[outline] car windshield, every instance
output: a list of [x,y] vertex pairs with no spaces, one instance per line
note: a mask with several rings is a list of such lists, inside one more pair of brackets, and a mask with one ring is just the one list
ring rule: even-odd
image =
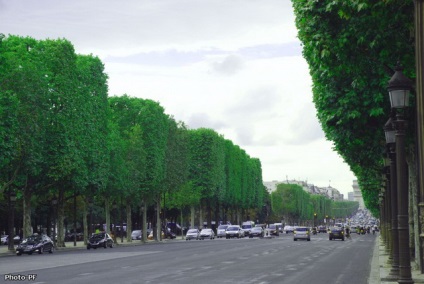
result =
[[197,230],[195,229],[192,229],[188,230],[188,233],[197,233]]
[[40,236],[29,236],[29,237],[25,239],[22,243],[29,243],[38,242],[42,239],[41,238]]
[[230,231],[238,230],[238,227],[228,227],[227,230]]
[[277,227],[273,224],[269,225],[269,228],[275,228]]
[[297,228],[296,231],[306,231],[309,229],[305,228]]
[[253,227],[250,225],[242,225],[243,230],[244,229],[251,228]]
[[227,229],[228,225],[221,225],[217,228],[220,229],[225,229],[223,230]]
[[202,229],[202,232],[204,232],[208,233],[212,230],[210,229]]
[[254,231],[261,231],[261,228],[259,227],[255,227],[251,230]]
[[94,234],[92,237],[92,239],[103,239],[105,236],[105,234],[101,233],[99,234]]

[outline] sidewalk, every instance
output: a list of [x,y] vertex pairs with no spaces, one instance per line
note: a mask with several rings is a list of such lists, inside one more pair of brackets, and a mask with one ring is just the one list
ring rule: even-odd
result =
[[[369,281],[370,284],[375,284],[380,283],[382,284],[397,283],[397,280],[391,279],[389,273],[390,273],[391,265],[392,264],[388,263],[389,255],[386,250],[385,246],[382,243],[379,236],[376,241],[375,248],[374,247],[373,257],[371,265],[371,271]],[[416,268],[411,264],[411,272],[414,283],[424,283],[424,274],[421,273],[419,269],[414,269]]]
[[[113,245],[117,247],[120,246],[134,246],[145,245],[151,243],[157,243],[153,240],[147,240],[147,242],[142,244],[141,240],[134,240],[131,242],[127,242],[125,238],[124,238],[122,244],[120,238],[117,238],[117,242]],[[74,247],[74,242],[65,242],[65,247],[61,247],[55,249],[59,251],[65,250],[69,250],[86,249],[86,246],[83,241],[77,241],[75,246]],[[16,254],[13,250],[12,252],[8,250],[8,246],[6,245],[0,245],[0,257],[5,256],[15,255]],[[162,242],[173,241],[181,241],[181,236],[179,236],[175,239],[171,240],[167,239],[163,239]],[[16,247],[18,245],[15,245],[15,249]]]

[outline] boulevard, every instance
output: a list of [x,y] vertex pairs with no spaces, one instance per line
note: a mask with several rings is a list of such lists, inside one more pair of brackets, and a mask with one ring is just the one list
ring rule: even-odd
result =
[[[25,282],[37,283],[235,283],[368,283],[374,246],[378,236],[373,234],[361,235],[353,234],[352,239],[329,241],[328,234],[322,233],[311,236],[311,241],[293,241],[293,234],[281,234],[277,237],[260,239],[256,238],[200,240],[172,240],[139,245],[116,246],[112,248],[92,250],[81,249],[56,251],[52,254],[39,254],[16,256],[12,255],[0,257],[0,271],[3,283],[11,282],[13,277],[27,278]],[[36,278],[29,281],[29,277]]]

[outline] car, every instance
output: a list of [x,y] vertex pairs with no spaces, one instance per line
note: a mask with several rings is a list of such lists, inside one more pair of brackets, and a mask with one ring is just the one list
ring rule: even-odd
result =
[[278,226],[277,226],[274,224],[270,224],[267,229],[270,236],[271,235],[279,236],[279,231]]
[[208,228],[204,228],[206,229],[202,229],[199,234],[199,239],[203,240],[206,239],[211,239],[211,240],[215,238],[215,234],[213,230]]
[[93,234],[88,241],[87,246],[87,250],[91,249],[91,248],[95,249],[101,247],[105,248],[106,249],[108,247],[113,248],[114,241],[113,240],[111,236],[107,233],[96,233],[98,234]]
[[194,239],[198,240],[199,238],[200,231],[197,229],[189,229],[186,234],[186,240],[190,240]]
[[318,231],[317,229],[318,233],[327,233],[327,228],[324,226],[318,226]]
[[277,227],[278,225],[279,232],[282,233],[283,233],[283,224],[281,223],[274,223]]
[[332,227],[330,230],[329,235],[329,239],[330,241],[334,239],[341,239],[343,242],[345,238],[344,231],[344,229],[340,227]]
[[299,239],[305,239],[308,241],[312,240],[311,239],[310,237],[311,233],[309,228],[307,227],[297,227],[293,232],[293,240],[296,241]]
[[134,240],[141,240],[142,236],[142,231],[140,230],[133,230],[131,234],[131,239]]
[[240,226],[236,225],[231,225],[227,227],[226,232],[226,239],[235,238],[235,237],[239,238],[244,237],[244,233],[241,228]]
[[46,251],[50,252],[48,253],[53,253],[54,247],[54,242],[46,235],[44,235],[34,234],[26,238],[17,246],[16,251],[16,255],[20,256],[24,253],[31,255],[32,253],[37,251],[40,255],[41,254]]
[[220,225],[217,229],[217,238],[221,238],[226,236],[226,229],[227,229],[229,225]]
[[[2,235],[1,238],[1,244],[8,245],[9,241],[9,239],[8,235]],[[19,243],[21,239],[19,235],[16,235],[13,239],[13,243],[15,244],[19,244]]]
[[283,230],[286,234],[291,233],[292,233],[294,228],[292,227],[294,226],[287,225],[285,226],[284,226]]
[[253,227],[249,235],[249,238],[258,237],[264,237],[264,231],[262,227]]
[[251,230],[255,225],[256,224],[252,221],[247,221],[242,223],[241,228],[244,232],[245,236],[249,236]]

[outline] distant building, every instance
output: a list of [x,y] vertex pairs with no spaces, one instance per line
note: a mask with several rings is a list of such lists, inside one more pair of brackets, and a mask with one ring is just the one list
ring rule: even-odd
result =
[[296,184],[302,187],[304,191],[305,191],[311,194],[317,194],[326,196],[331,199],[337,201],[343,201],[344,197],[344,195],[340,193],[337,189],[330,186],[326,187],[318,187],[312,184],[308,184],[307,181],[293,180],[287,180],[283,181],[273,180],[274,181],[267,182],[263,182],[264,185],[267,189],[269,193],[275,191],[279,183],[280,184]]
[[361,191],[358,184],[357,180],[353,180],[353,189],[354,201],[357,201],[359,204],[359,209],[365,209],[365,207]]
[[353,192],[348,192],[348,201],[354,201],[354,192],[352,191]]

